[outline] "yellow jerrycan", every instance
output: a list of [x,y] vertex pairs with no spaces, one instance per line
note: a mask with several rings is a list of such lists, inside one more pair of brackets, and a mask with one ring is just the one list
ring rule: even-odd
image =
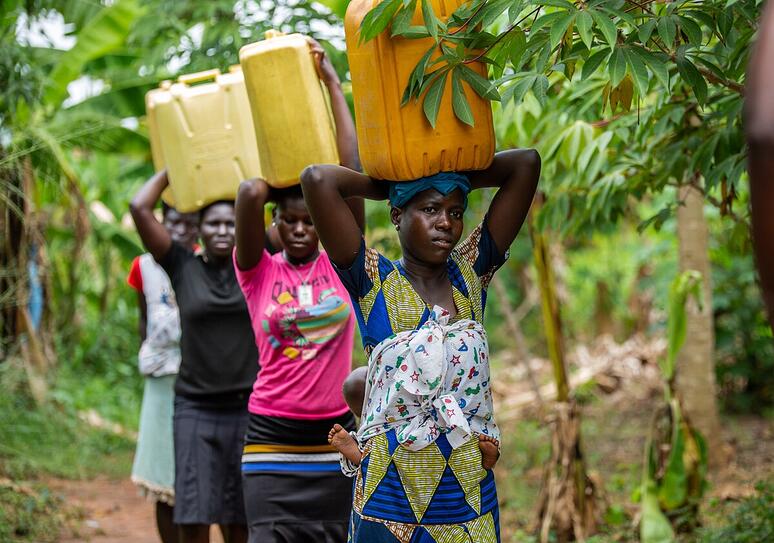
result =
[[[146,107],[147,112],[146,119],[150,144],[152,161],[155,171],[159,171],[165,167],[165,163],[158,132],[158,128],[155,116],[155,109],[151,107]],[[168,91],[172,84],[170,80],[164,80],[160,84],[158,89],[153,89],[146,94],[146,105],[155,103],[155,96]],[[174,198],[172,192],[171,187],[167,187],[162,194],[163,201],[171,207],[175,207]]]
[[302,171],[307,165],[323,163],[339,164],[334,122],[327,91],[319,80],[307,38],[300,34],[284,34],[271,30],[266,32],[265,40],[243,46],[238,53],[244,75],[251,108],[264,179],[273,187],[281,188],[297,184]]
[[162,82],[160,88],[146,93],[146,108],[153,160],[155,168],[167,167],[172,196],[165,192],[164,200],[182,212],[195,211],[217,200],[234,200],[241,180],[262,175],[243,77],[239,66],[232,66],[228,73],[222,74],[217,69],[181,76],[176,83]]
[[[405,87],[414,68],[433,43],[433,38],[415,39],[391,38],[389,28],[368,42],[360,43],[359,28],[366,14],[378,4],[380,0],[351,0],[347,10],[345,20],[345,33],[352,83],[360,158],[364,169],[371,177],[396,181],[408,181],[442,172],[483,169],[490,165],[494,155],[495,145],[491,105],[489,101],[480,97],[466,82],[462,84],[474,118],[474,126],[470,126],[456,119],[452,104],[451,77],[448,77],[435,128],[430,125],[423,112],[422,101],[412,100],[402,108],[400,104]],[[466,0],[431,0],[430,3],[439,19],[445,21]],[[424,25],[419,1],[411,25]],[[468,66],[486,78],[486,67],[481,63],[472,63]],[[439,50],[431,59],[441,56]]]

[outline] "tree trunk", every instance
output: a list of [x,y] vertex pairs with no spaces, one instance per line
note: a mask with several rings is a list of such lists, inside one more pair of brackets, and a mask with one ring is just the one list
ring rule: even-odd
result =
[[[549,543],[552,533],[556,542],[583,541],[596,532],[600,522],[600,490],[587,473],[583,451],[581,435],[581,412],[570,396],[570,386],[564,352],[564,341],[561,316],[553,263],[550,254],[550,243],[547,235],[534,229],[530,213],[529,221],[533,244],[533,253],[537,272],[544,326],[550,359],[552,364],[557,392],[557,402],[549,419],[552,437],[551,457],[544,467],[542,488],[538,501],[536,526],[541,543]],[[542,198],[537,196],[533,212],[539,208]]]
[[712,293],[711,270],[708,252],[708,228],[703,210],[704,200],[703,194],[695,186],[690,185],[680,188],[679,197],[682,204],[678,207],[677,224],[679,247],[679,263],[681,271],[696,270],[702,275],[702,308],[698,306],[691,298],[686,305],[687,327],[685,343],[678,356],[676,368],[675,387],[687,416],[695,428],[699,430],[708,444],[710,463],[717,464],[727,459],[726,449],[721,438],[717,401],[717,391],[714,361],[714,327],[712,307]]

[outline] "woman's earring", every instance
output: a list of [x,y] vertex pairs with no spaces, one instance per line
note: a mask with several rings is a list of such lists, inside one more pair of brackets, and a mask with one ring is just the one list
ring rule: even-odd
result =
[[396,232],[397,231],[401,230],[400,229],[400,225],[395,225]]

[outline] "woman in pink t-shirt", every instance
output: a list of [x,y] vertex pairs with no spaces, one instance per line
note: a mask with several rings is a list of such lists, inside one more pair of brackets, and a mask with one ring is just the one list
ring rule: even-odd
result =
[[[261,367],[249,401],[250,418],[242,458],[243,487],[250,542],[346,542],[351,503],[351,481],[340,472],[338,453],[327,442],[327,433],[334,423],[353,430],[356,422],[343,398],[342,385],[351,369],[354,328],[354,316],[347,293],[325,252],[319,252],[318,239],[299,186],[280,190],[272,189],[261,179],[242,183],[236,201],[236,245],[234,256],[237,277],[245,297],[255,333]],[[342,165],[359,170],[355,128],[335,71],[317,43],[311,45],[321,78],[329,90],[337,131],[337,143]],[[284,250],[271,256],[265,249],[264,205],[268,201],[275,202],[274,219]],[[364,219],[363,200],[352,200],[349,208],[362,227]]]

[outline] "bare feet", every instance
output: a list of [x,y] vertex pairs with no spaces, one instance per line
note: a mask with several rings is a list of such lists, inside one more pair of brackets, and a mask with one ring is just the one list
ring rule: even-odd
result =
[[360,465],[362,454],[355,439],[339,424],[335,424],[328,434],[328,442],[333,446],[346,458],[355,465]]
[[490,436],[482,434],[479,434],[479,445],[482,455],[482,465],[484,469],[489,470],[493,469],[500,456],[499,447],[499,441]]

